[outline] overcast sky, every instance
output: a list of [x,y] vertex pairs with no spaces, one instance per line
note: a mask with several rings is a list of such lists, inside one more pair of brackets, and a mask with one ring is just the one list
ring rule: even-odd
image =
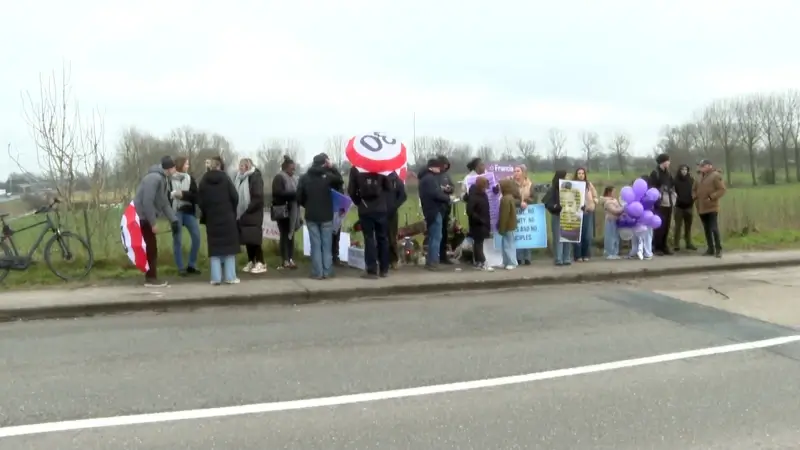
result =
[[[132,124],[157,134],[185,124],[222,133],[232,140],[239,154],[248,155],[267,137],[298,138],[304,143],[306,158],[321,150],[326,136],[383,129],[410,142],[414,131],[412,118],[416,112],[416,135],[437,135],[478,144],[522,137],[535,139],[543,150],[548,127],[561,127],[568,133],[570,154],[578,155],[578,131],[588,128],[600,132],[605,143],[616,129],[631,133],[635,153],[649,153],[663,124],[685,120],[711,99],[748,92],[800,88],[800,63],[797,56],[796,20],[800,15],[800,1],[614,0],[513,1],[441,0],[230,0],[226,1],[150,0],[30,0],[4,3],[0,45],[0,140],[11,143],[27,167],[37,169],[34,146],[23,117],[22,91],[38,92],[39,74],[61,69],[62,60],[72,64],[73,91],[85,111],[97,106],[105,117],[108,149],[112,151],[122,129]],[[0,178],[14,169],[4,150],[0,159]]]

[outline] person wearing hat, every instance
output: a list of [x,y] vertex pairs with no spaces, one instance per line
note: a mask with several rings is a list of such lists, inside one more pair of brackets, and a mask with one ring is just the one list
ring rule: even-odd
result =
[[698,165],[700,175],[700,179],[694,184],[693,190],[693,194],[704,231],[707,248],[705,255],[721,258],[722,254],[721,238],[718,223],[718,217],[720,205],[720,198],[726,193],[726,187],[720,172],[714,168],[712,162],[707,159],[703,159]]
[[661,255],[671,255],[673,253],[668,244],[668,240],[673,207],[675,203],[676,197],[673,177],[669,170],[670,164],[670,158],[668,154],[663,153],[658,155],[656,159],[657,167],[651,173],[647,180],[650,187],[658,189],[660,193],[660,198],[655,207],[654,213],[660,217],[662,225],[657,229],[653,231],[653,237],[652,246],[656,254]]
[[[450,220],[452,211],[452,206],[449,202],[443,207],[442,236],[439,255],[441,264],[454,264],[449,258],[447,254],[449,239]],[[442,189],[448,196],[453,194],[455,187],[451,178],[448,172],[451,166],[450,162],[445,155],[438,155],[437,159],[440,165],[441,169],[439,176]]]
[[331,189],[341,185],[343,181],[341,175],[332,169],[331,160],[323,153],[317,155],[313,158],[312,165],[299,181],[297,191],[297,202],[305,211],[305,220],[309,235],[312,266],[311,271],[311,278],[319,280],[333,276],[333,258],[332,251],[334,227],[334,204]]
[[357,207],[364,243],[365,272],[362,276],[367,279],[375,279],[388,276],[390,265],[388,219],[389,212],[387,202],[387,194],[392,189],[388,177],[379,173],[361,172],[354,166],[349,173],[348,193],[352,201]]
[[150,167],[138,186],[134,199],[134,204],[142,232],[142,237],[146,246],[146,253],[149,269],[145,275],[145,287],[162,287],[169,284],[158,279],[157,270],[158,249],[156,236],[157,228],[156,222],[159,217],[164,217],[168,219],[173,235],[180,230],[178,221],[170,199],[170,193],[171,189],[170,178],[176,171],[176,165],[171,156],[164,156],[160,163]]
[[426,231],[428,243],[428,250],[425,267],[429,270],[436,270],[441,260],[440,256],[442,237],[443,213],[450,204],[450,196],[443,190],[440,179],[440,174],[442,170],[442,162],[438,159],[430,159],[428,163],[426,169],[420,172],[418,190],[422,211],[426,224]]

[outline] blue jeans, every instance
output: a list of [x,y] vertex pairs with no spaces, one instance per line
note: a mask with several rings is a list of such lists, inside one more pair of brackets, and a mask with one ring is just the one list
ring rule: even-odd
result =
[[179,224],[179,231],[173,235],[173,247],[174,257],[176,265],[179,270],[186,270],[183,264],[182,245],[182,234],[184,226],[188,230],[191,241],[191,245],[190,249],[188,267],[196,268],[199,250],[201,243],[199,224],[197,217],[193,214],[181,212],[176,212],[176,217]]
[[359,215],[364,241],[364,255],[366,272],[370,274],[388,273],[390,260],[389,255],[388,224],[388,213],[369,213]]
[[567,265],[571,264],[571,252],[572,244],[567,242],[560,242],[560,215],[551,215],[551,236],[552,240],[554,257],[556,265]]
[[615,256],[619,256],[620,244],[620,239],[616,220],[606,220],[604,228],[604,256],[608,257]]
[[503,266],[517,266],[517,262],[515,242],[515,231],[510,231],[501,234],[502,252]]
[[235,254],[223,257],[210,257],[210,277],[212,283],[220,283],[223,281],[232,281],[236,279],[236,261]]
[[312,265],[311,272],[311,277],[328,277],[332,275],[332,255],[333,221],[321,223],[317,222],[307,222],[307,226],[310,240],[310,253]]
[[584,212],[583,217],[581,231],[581,243],[573,244],[575,259],[583,258],[591,258],[591,247],[593,242],[594,232],[595,213],[593,212]]
[[442,230],[443,218],[441,213],[437,213],[435,217],[430,221],[427,222],[428,244],[428,252],[426,261],[426,265],[435,265],[439,263],[440,259],[440,252],[442,237]]
[[530,261],[532,258],[532,249],[519,249],[517,250],[516,251],[516,257],[517,261],[521,262],[524,261]]

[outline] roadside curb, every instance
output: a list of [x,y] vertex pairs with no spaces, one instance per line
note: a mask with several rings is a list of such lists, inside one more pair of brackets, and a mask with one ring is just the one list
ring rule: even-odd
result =
[[739,261],[701,266],[692,265],[661,268],[655,269],[619,266],[611,270],[599,270],[581,273],[570,273],[569,267],[557,274],[521,276],[522,277],[477,280],[473,279],[440,280],[390,286],[369,286],[366,280],[363,285],[351,288],[329,289],[309,289],[297,283],[297,291],[285,292],[231,293],[224,296],[213,296],[190,299],[155,298],[144,300],[117,301],[34,306],[21,308],[8,308],[0,303],[0,322],[12,321],[79,317],[153,311],[157,312],[234,306],[281,305],[297,305],[330,302],[343,302],[364,298],[385,298],[398,295],[430,294],[511,288],[641,279],[697,273],[800,266],[800,257],[771,260]]

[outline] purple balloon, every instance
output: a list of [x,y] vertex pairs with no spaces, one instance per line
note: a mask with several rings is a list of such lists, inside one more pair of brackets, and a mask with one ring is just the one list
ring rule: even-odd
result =
[[621,189],[620,194],[620,198],[626,203],[631,203],[637,200],[636,199],[636,198],[633,188],[629,186],[626,186]]
[[656,215],[652,215],[654,216],[650,219],[649,225],[654,229],[658,228],[662,225],[662,221],[660,217]]
[[654,203],[658,201],[660,199],[661,195],[658,189],[654,188],[649,188],[646,192],[644,196],[646,200],[647,200]]
[[633,202],[628,204],[625,208],[625,212],[627,212],[631,217],[638,218],[643,214],[644,210],[643,205],[639,202]]
[[641,202],[646,212],[647,211],[652,211],[655,207],[655,203],[657,202],[651,201],[645,197]]
[[633,183],[633,189],[636,199],[640,199],[645,196],[648,189],[648,186],[646,181],[640,178]]
[[639,220],[643,223],[647,225],[651,224],[652,222],[652,218],[655,216],[653,212],[649,210],[645,210],[642,214]]

